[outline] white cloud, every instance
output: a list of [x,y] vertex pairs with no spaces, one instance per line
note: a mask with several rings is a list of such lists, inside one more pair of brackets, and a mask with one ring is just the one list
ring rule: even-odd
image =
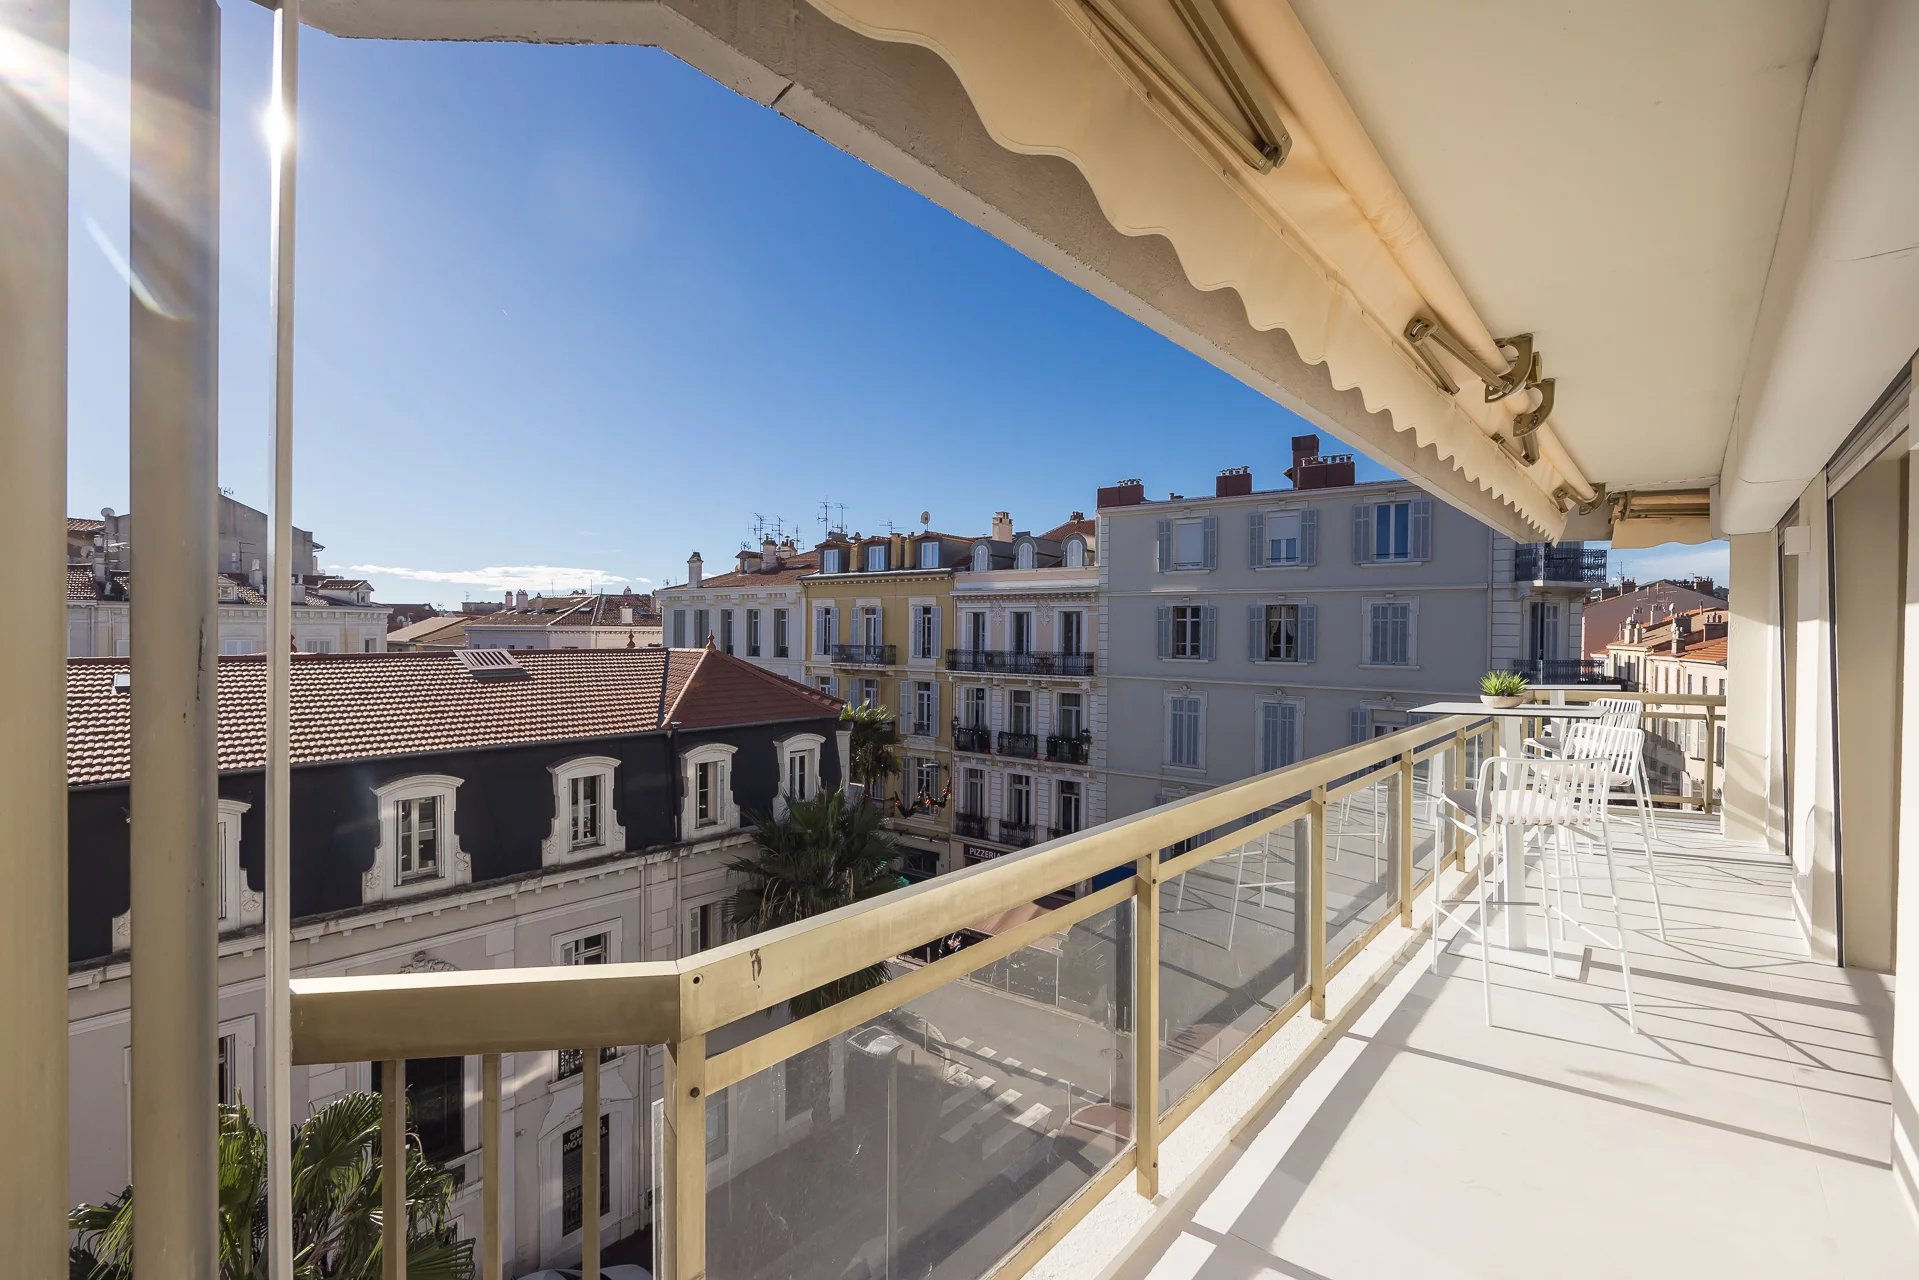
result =
[[375,576],[488,588],[497,591],[525,589],[530,591],[563,590],[619,583],[650,584],[651,578],[621,576],[599,569],[542,565],[491,565],[476,569],[445,570],[361,564],[352,566],[352,572],[371,577]]
[[1632,578],[1642,583],[1664,578],[1685,578],[1695,576],[1708,576],[1722,584],[1729,580],[1729,548],[1724,541],[1692,545],[1673,543],[1642,550],[1611,551],[1609,570],[1614,574]]

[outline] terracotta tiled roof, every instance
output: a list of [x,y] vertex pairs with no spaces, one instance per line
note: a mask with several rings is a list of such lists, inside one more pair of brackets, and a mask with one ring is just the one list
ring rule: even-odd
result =
[[466,627],[475,619],[465,615],[455,614],[431,617],[389,631],[387,637],[389,644],[402,643],[430,643],[443,646],[463,646]]
[[[648,593],[622,594],[603,593],[558,597],[543,597],[531,602],[526,609],[503,610],[470,618],[469,625],[505,627],[651,626],[661,625],[653,597]],[[619,609],[630,605],[634,611],[632,624],[624,624],[619,621]]]
[[[685,728],[705,728],[819,718],[837,713],[838,702],[722,654],[708,651],[649,649],[515,651],[513,657],[530,674],[520,679],[476,679],[453,653],[293,654],[291,744],[293,764],[411,755],[506,745],[632,735],[662,728],[663,691],[676,689],[671,706]],[[67,673],[68,778],[70,787],[124,781],[129,767],[129,707],[137,691],[115,693],[112,678],[128,669],[126,659],[71,659]],[[260,656],[222,657],[219,663],[219,766],[222,772],[263,768],[266,661]]]
[[667,684],[667,720],[687,729],[706,728],[800,718],[792,713],[769,715],[765,712],[799,702],[811,707],[810,716],[838,715],[841,701],[709,646],[701,650],[671,650],[673,661]]
[[1072,534],[1077,533],[1087,537],[1094,536],[1097,523],[1092,519],[1082,518],[1077,520],[1069,520],[1037,536],[1042,540],[1060,541]]
[[1683,649],[1679,657],[1690,661],[1725,662],[1728,656],[1729,643],[1727,637],[1721,636],[1710,639],[1701,640]]
[[105,527],[102,519],[95,519],[67,517],[65,522],[68,533],[94,534],[103,532]]
[[68,565],[66,570],[67,580],[67,598],[71,601],[92,601],[97,599],[97,587],[91,567],[87,565]]
[[680,587],[671,590],[735,589],[790,584],[818,570],[819,562],[815,556],[805,556],[783,562],[779,569],[769,573],[743,573],[736,571],[704,578],[698,588]]

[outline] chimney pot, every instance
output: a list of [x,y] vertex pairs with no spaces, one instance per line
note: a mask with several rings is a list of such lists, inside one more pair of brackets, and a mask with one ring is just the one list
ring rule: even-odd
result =
[[1216,479],[1216,497],[1244,496],[1251,494],[1253,486],[1250,468],[1245,466],[1225,468],[1219,472]]
[[1122,480],[1111,486],[1100,487],[1096,494],[1096,509],[1125,506],[1140,505],[1145,501],[1143,481],[1137,478]]

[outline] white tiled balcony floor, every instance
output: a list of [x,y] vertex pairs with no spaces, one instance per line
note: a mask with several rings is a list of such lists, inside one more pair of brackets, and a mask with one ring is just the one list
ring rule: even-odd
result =
[[[1253,1117],[1113,1274],[1157,1280],[1352,1277],[1919,1276],[1919,1234],[1888,1170],[1890,987],[1880,976],[1810,963],[1791,911],[1788,867],[1759,848],[1726,843],[1705,820],[1673,816],[1661,826],[1668,941],[1658,940],[1644,877],[1627,879],[1640,1035],[1628,1030],[1615,953],[1591,944],[1560,953],[1561,978],[1546,976],[1544,955],[1494,951],[1494,1028],[1484,1022],[1477,943],[1454,938],[1434,976],[1422,948],[1289,1096]],[[1587,879],[1589,915],[1602,918],[1599,875]]]

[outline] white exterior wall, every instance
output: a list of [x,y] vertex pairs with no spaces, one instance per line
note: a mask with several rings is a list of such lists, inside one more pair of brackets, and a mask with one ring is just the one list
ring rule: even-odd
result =
[[[730,609],[734,614],[734,655],[797,683],[806,683],[805,661],[809,636],[803,588],[796,582],[770,586],[711,589],[686,586],[666,588],[656,593],[662,616],[661,643],[672,646],[675,636],[674,611],[685,611],[686,645],[693,648],[704,644],[705,636],[693,636],[693,614],[696,609],[707,609],[710,629],[717,645],[721,627],[720,614]],[[774,630],[773,611],[778,607],[788,609],[788,651],[785,657],[775,656],[773,649]],[[761,615],[762,652],[757,656],[748,655],[746,612],[757,609]]]
[[[294,605],[292,611],[295,646],[306,652],[316,643],[326,643],[334,653],[386,652],[388,609],[377,607]],[[95,602],[68,602],[69,657],[125,656],[130,636],[130,606],[124,601]],[[259,605],[221,605],[219,611],[219,634],[224,653],[234,644],[245,646],[244,653],[266,652],[269,610]]]
[[[1494,637],[1494,532],[1438,499],[1432,502],[1432,556],[1425,562],[1354,563],[1353,510],[1358,503],[1426,498],[1426,492],[1401,481],[1103,508],[1098,513],[1103,612],[1100,677],[1106,720],[1116,729],[1095,739],[1095,762],[1106,781],[1106,816],[1122,818],[1171,798],[1251,776],[1257,767],[1257,704],[1266,697],[1297,701],[1301,707],[1300,759],[1347,745],[1355,709],[1385,725],[1425,702],[1474,694],[1481,673],[1513,656]],[[1317,607],[1317,659],[1309,663],[1268,663],[1249,660],[1249,607],[1281,597]],[[1252,567],[1248,518],[1254,511],[1307,505],[1318,513],[1316,563],[1308,567]],[[1387,596],[1416,605],[1415,660],[1409,668],[1366,665],[1364,603]],[[1155,609],[1166,604],[1212,605],[1217,611],[1216,657],[1211,661],[1158,658]],[[1218,517],[1216,568],[1209,571],[1157,571],[1156,522],[1191,514]],[[1178,691],[1204,700],[1203,766],[1189,770],[1166,764],[1167,702]]]

